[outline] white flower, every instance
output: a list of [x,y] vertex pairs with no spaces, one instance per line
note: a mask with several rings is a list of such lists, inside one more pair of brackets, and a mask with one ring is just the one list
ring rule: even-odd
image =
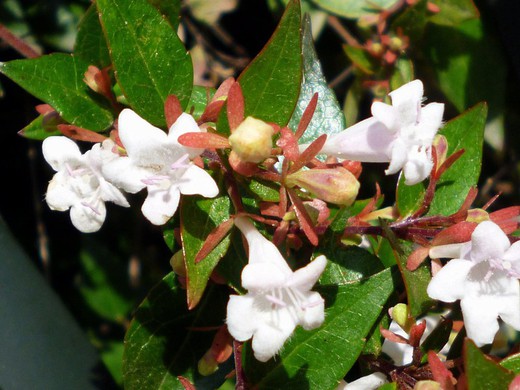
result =
[[369,375],[361,377],[354,381],[349,383],[343,380],[337,386],[336,390],[376,390],[384,384],[388,382],[386,375],[380,372],[376,372]]
[[498,317],[517,330],[520,330],[520,287],[519,283],[520,273],[520,241],[511,245],[507,236],[496,224],[490,221],[484,221],[479,224],[471,235],[471,242],[434,247],[430,252],[430,257],[457,257],[450,261],[434,276],[429,285],[427,291],[430,297],[446,302],[452,302],[460,300],[467,335],[479,346],[490,343],[499,329]]
[[187,132],[199,132],[200,130],[195,121],[190,115],[183,113],[170,128],[168,135],[163,131],[147,122],[130,109],[124,109],[119,116],[119,136],[128,156],[119,159],[103,167],[104,174],[117,186],[131,193],[135,193],[146,187],[148,192],[148,196],[142,206],[143,215],[154,224],[161,225],[167,222],[174,214],[178,206],[181,194],[190,195],[197,194],[207,197],[215,197],[218,193],[218,187],[210,175],[203,169],[191,163],[190,159],[200,154],[203,150],[184,147],[177,142],[179,136]]
[[373,116],[348,128],[342,132],[329,138],[322,149],[321,153],[346,159],[364,162],[391,162],[385,174],[393,174],[403,169],[406,184],[411,185],[418,183],[428,177],[433,166],[431,151],[431,147],[434,137],[441,125],[444,105],[440,103],[430,103],[422,108],[421,104],[423,97],[423,83],[419,80],[415,80],[397,89],[389,94],[392,100],[392,105],[376,102],[372,103],[371,111]]
[[49,184],[45,199],[52,210],[63,211],[70,209],[70,215],[73,225],[79,230],[86,233],[98,231],[104,222],[106,215],[105,201],[110,201],[125,207],[130,207],[122,193],[113,185],[105,180],[101,173],[101,166],[109,161],[118,159],[118,156],[110,151],[112,145],[109,139],[102,144],[95,144],[92,149],[84,154],[81,153],[76,143],[65,137],[48,137],[43,141],[42,148],[44,157],[51,166],[57,172]]
[[318,327],[324,322],[324,301],[319,293],[310,291],[313,286],[325,268],[328,260],[321,255],[305,267],[293,272],[289,267],[275,245],[260,234],[249,220],[243,217],[235,218],[235,224],[243,233],[249,245],[249,262],[242,272],[242,286],[248,290],[247,294],[242,296],[232,295],[227,306],[227,323],[230,334],[238,341],[245,341],[253,337],[252,346],[256,359],[263,362],[267,361],[277,353],[294,330],[297,325],[302,325],[303,329],[310,330]]

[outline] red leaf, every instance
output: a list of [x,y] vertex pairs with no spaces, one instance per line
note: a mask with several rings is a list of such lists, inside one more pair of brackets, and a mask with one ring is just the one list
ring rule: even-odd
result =
[[220,84],[213,97],[211,100],[212,103],[217,101],[218,100],[224,100],[219,98],[221,98],[225,96],[228,96],[230,89],[235,83],[236,82],[234,78],[233,77],[229,77]]
[[292,131],[289,128],[285,127],[280,130],[281,136],[275,144],[283,149],[283,153],[284,157],[290,161],[294,161],[298,159],[299,155],[299,150],[296,137]]
[[214,133],[204,132],[188,132],[178,137],[178,142],[182,145],[187,147],[198,148],[205,148],[203,149],[211,148],[215,149],[228,148],[230,147],[228,140],[224,137],[220,135]]
[[222,223],[209,233],[202,247],[199,251],[195,257],[195,263],[198,263],[208,256],[211,251],[219,244],[228,233],[233,226],[233,219],[230,219]]
[[238,127],[244,120],[244,99],[241,88],[238,82],[235,82],[231,87],[229,91],[227,102],[227,113],[229,124],[231,131]]
[[491,220],[497,224],[506,234],[510,234],[514,232],[518,228],[519,224],[518,217],[520,214],[520,206],[512,206],[499,210],[498,210],[489,214]]
[[166,121],[167,127],[170,128],[177,120],[183,112],[181,104],[178,98],[174,95],[169,95],[166,100],[164,106],[164,110]]
[[314,158],[320,151],[323,147],[324,143],[326,142],[327,136],[326,134],[323,134],[314,141],[301,153],[299,157],[291,167],[290,172],[295,172],[299,170]]
[[424,320],[418,324],[414,324],[411,328],[409,336],[409,344],[415,347],[417,347],[420,345],[420,341],[423,334],[426,329],[426,321]]
[[183,386],[185,390],[197,390],[196,388],[188,379],[181,376],[177,376],[178,380],[180,381]]
[[429,247],[419,247],[410,254],[407,260],[406,268],[411,271],[415,270],[421,265],[428,255],[429,251]]
[[100,143],[107,139],[107,137],[95,132],[72,125],[66,124],[61,124],[57,126],[59,131],[63,133],[66,136],[74,140],[90,142],[96,143]]
[[54,108],[48,104],[40,104],[35,107],[36,111],[40,114],[44,115],[53,112],[55,112]]
[[467,242],[471,240],[471,235],[476,227],[478,223],[472,222],[462,221],[443,230],[436,235],[432,241],[432,246],[444,245],[448,244],[459,243]]
[[318,237],[313,225],[311,219],[306,210],[302,201],[291,188],[286,190],[292,203],[299,223],[301,228],[302,229],[312,245],[317,246],[318,244]]
[[306,108],[301,118],[296,131],[295,135],[296,139],[300,139],[304,133],[308,126],[311,120],[316,108],[318,100],[318,93],[316,92],[313,96]]
[[383,328],[380,328],[380,332],[383,337],[388,340],[395,343],[405,344],[409,344],[408,340],[402,336],[396,334],[387,329]]
[[434,351],[428,351],[427,357],[431,372],[434,380],[440,384],[442,390],[454,390],[454,384],[453,386],[454,379],[453,374],[446,368],[443,362],[442,362]]

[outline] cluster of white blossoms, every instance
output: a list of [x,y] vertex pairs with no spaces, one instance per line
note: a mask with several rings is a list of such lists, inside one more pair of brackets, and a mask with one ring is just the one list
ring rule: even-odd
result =
[[428,177],[433,167],[431,151],[433,140],[442,123],[444,104],[438,103],[431,103],[423,107],[423,83],[419,80],[414,80],[391,92],[392,105],[374,101],[371,108],[372,116],[327,139],[320,153],[345,159],[363,162],[389,162],[389,168],[385,171],[387,175],[398,173],[402,168],[405,178],[405,184],[410,185],[417,184]]
[[127,154],[122,156],[112,150],[118,147],[109,138],[101,144],[95,144],[91,149],[82,155],[77,145],[67,137],[49,137],[43,141],[43,156],[51,166],[57,172],[49,184],[46,196],[46,201],[52,210],[65,211],[70,209],[71,221],[77,229],[83,232],[94,232],[100,229],[105,219],[106,213],[105,202],[110,201],[125,207],[129,206],[121,190],[131,193],[135,193],[147,187],[148,195],[142,206],[143,215],[154,224],[161,225],[167,222],[174,214],[178,206],[181,194],[190,195],[197,194],[207,197],[215,197],[220,190],[210,175],[203,169],[192,163],[192,159],[204,151],[181,146],[177,141],[178,137],[187,132],[197,132],[201,131],[193,117],[184,112],[170,128],[168,134],[150,124],[130,109],[124,109],[119,116],[119,136]]
[[[100,229],[106,217],[105,202],[113,202],[124,207],[130,206],[122,192],[135,193],[147,188],[147,196],[142,206],[143,215],[155,225],[165,224],[174,214],[178,206],[181,194],[216,197],[220,189],[209,174],[192,161],[204,151],[181,145],[177,140],[182,134],[202,131],[192,116],[183,112],[169,130],[168,134],[150,124],[130,109],[124,109],[118,117],[118,134],[124,151],[109,138],[82,154],[75,142],[65,137],[49,137],[43,143],[43,156],[56,172],[48,188],[46,200],[51,210],[70,211],[72,223],[81,232],[94,232]],[[292,271],[274,244],[264,237],[246,217],[236,217],[234,221],[247,240],[249,249],[249,261],[242,271],[242,286],[249,291],[244,295],[231,295],[227,309],[227,325],[230,333],[237,341],[251,340],[255,356],[259,361],[267,361],[277,353],[298,325],[308,330],[319,327],[324,321],[324,301],[320,294],[311,290],[326,267],[327,259],[321,255],[302,268]],[[447,302],[460,300],[468,336],[479,345],[490,343],[498,329],[498,317],[520,331],[520,243],[511,245],[507,236],[495,223],[487,221],[478,224],[469,243],[439,246],[430,249],[430,258],[444,257],[453,258],[433,277],[427,292],[432,298]],[[371,106],[373,116],[328,139],[320,152],[340,158],[364,162],[389,162],[387,175],[403,170],[406,184],[412,185],[428,177],[432,169],[432,141],[442,124],[443,104],[431,103],[422,107],[423,87],[421,81],[415,80],[390,93],[392,105],[376,102]],[[268,140],[259,160],[270,153],[272,131],[267,131]]]
[[460,300],[467,335],[479,346],[492,343],[495,335],[499,329],[498,317],[517,330],[520,330],[520,241],[511,245],[508,236],[492,221],[484,221],[477,226],[472,234],[470,242],[437,246],[430,249],[430,258],[451,258],[451,260],[435,274],[428,287],[427,292],[430,297],[445,302],[453,302]]

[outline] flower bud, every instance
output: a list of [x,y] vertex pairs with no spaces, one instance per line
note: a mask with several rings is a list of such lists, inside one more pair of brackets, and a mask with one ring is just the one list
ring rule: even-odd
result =
[[173,255],[170,260],[170,264],[174,272],[178,275],[184,277],[186,276],[186,270],[185,266],[183,253],[181,249],[175,253]]
[[248,116],[234,131],[232,135],[229,138],[229,142],[233,150],[242,161],[255,163],[259,163],[271,155],[272,141],[272,137],[274,133],[273,127],[262,121]]
[[414,320],[410,317],[410,313],[407,305],[401,303],[396,305],[392,309],[391,316],[394,321],[404,330],[408,333],[410,330],[412,325],[414,325]]
[[312,193],[320,199],[330,203],[341,205],[349,205],[353,203],[357,196],[360,185],[354,175],[349,171],[341,167],[331,169],[321,169],[301,170],[287,176],[286,183],[289,187],[298,186]]

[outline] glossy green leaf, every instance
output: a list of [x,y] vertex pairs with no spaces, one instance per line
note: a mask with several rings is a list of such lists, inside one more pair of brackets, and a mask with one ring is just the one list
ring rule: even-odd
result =
[[288,123],[299,97],[302,77],[301,34],[301,18],[299,1],[294,0],[289,2],[285,12],[275,32],[264,48],[242,73],[238,80],[242,88],[245,101],[245,116],[250,115],[262,120],[284,125]]
[[[39,116],[21,130],[19,134],[26,138],[36,140],[43,140],[48,137],[51,136],[61,135],[62,133],[56,128],[57,122],[53,123],[46,123],[43,115],[39,115]],[[61,120],[60,123],[64,123]]]
[[424,37],[424,43],[421,47],[421,52],[424,57],[424,65],[435,72],[439,88],[460,113],[481,101],[486,101],[489,106],[489,115],[491,120],[501,115],[504,110],[507,68],[504,54],[500,49],[501,45],[486,30],[479,19],[475,19],[464,22],[456,27],[452,27],[429,24]]
[[346,127],[350,127],[358,122],[360,108],[360,104],[363,94],[363,87],[362,89],[360,78],[356,78],[352,84],[349,88],[346,95],[343,110],[345,117]]
[[401,175],[398,184],[396,192],[396,199],[397,205],[400,215],[404,218],[412,214],[419,209],[422,204],[425,192],[426,186],[424,182],[419,183],[410,186],[405,184],[405,179],[403,175]]
[[354,364],[362,350],[365,343],[365,338],[380,315],[387,300],[394,288],[391,269],[388,269],[370,277],[348,285],[336,286],[324,286],[317,289],[326,300],[325,323],[320,327],[312,331],[306,331],[299,327],[285,344],[279,356],[266,363],[261,363],[255,360],[249,348],[247,350],[244,365],[247,377],[253,386],[263,389],[283,388],[288,389],[335,389],[339,381]]
[[483,137],[487,114],[487,105],[482,102],[446,124],[439,132],[447,138],[448,142],[448,155],[449,155],[463,148],[465,152],[442,176],[438,183],[433,201],[430,208],[429,214],[433,215],[437,214],[448,215],[457,211],[463,203],[471,187],[476,186],[480,173],[482,161],[482,157]]
[[181,234],[187,274],[187,285],[188,303],[191,308],[195,307],[200,300],[203,294],[210,276],[213,270],[220,260],[225,254],[230,244],[230,240],[229,236],[223,239],[209,254],[209,255],[198,263],[195,263],[195,257],[202,247],[207,238],[208,234],[223,222],[230,218],[230,213],[231,203],[227,194],[225,194],[209,199],[192,196],[183,197],[180,208],[181,228]]
[[166,19],[171,25],[173,29],[177,29],[179,24],[180,19],[181,1],[179,0],[148,0],[153,6],[159,10],[159,11]]
[[[381,328],[388,329],[390,324],[390,320],[388,314],[384,311],[382,311],[379,318],[374,324],[371,331],[367,336],[367,339],[362,351],[362,355],[366,355],[379,356],[382,352],[382,347],[384,340],[381,334]],[[387,306],[391,306],[391,297]]]
[[464,350],[464,356],[465,370],[468,388],[474,390],[486,390],[490,389],[497,390],[507,390],[509,384],[516,375],[512,372],[505,369],[481,352],[470,339],[466,339]]
[[221,289],[214,286],[210,288],[204,298],[195,310],[189,311],[186,306],[186,292],[179,287],[174,274],[170,273],[152,290],[146,299],[138,308],[125,338],[125,347],[123,365],[124,385],[125,389],[174,389],[185,390],[176,376],[183,376],[200,388],[217,388],[224,380],[225,373],[218,372],[208,377],[202,377],[197,371],[197,363],[211,345],[215,327],[223,325],[227,296]]
[[514,372],[516,375],[520,374],[520,353],[519,353],[509,356],[501,361],[500,364],[503,367],[509,370]]
[[218,264],[216,268],[217,273],[226,279],[227,283],[236,291],[240,293],[244,293],[247,291],[241,287],[241,274],[243,269],[248,263],[248,257],[245,250],[241,233],[237,228],[234,228],[229,236],[231,241],[227,252]]
[[306,131],[300,139],[298,143],[310,143],[323,133],[330,135],[338,133],[345,129],[345,118],[334,93],[329,87],[321,69],[321,65],[316,53],[313,41],[310,18],[308,15],[304,18],[303,27],[302,49],[303,53],[303,77],[299,99],[296,107],[289,123],[291,129],[296,130],[303,113],[314,94],[318,92],[318,101],[317,106],[311,121]]
[[414,72],[414,66],[412,61],[405,55],[401,55],[397,60],[395,64],[394,70],[390,79],[390,89],[395,90],[405,84],[414,80],[415,79]]
[[101,68],[109,66],[111,62],[110,56],[103,32],[99,19],[95,5],[91,5],[84,15],[78,27],[78,31],[74,48],[74,54],[90,64]]
[[347,18],[359,18],[363,16],[372,15],[380,13],[382,9],[388,9],[397,3],[397,0],[352,0],[348,1],[342,0],[312,0],[319,6],[328,11]]
[[457,26],[466,21],[471,19],[475,19],[479,17],[479,12],[472,0],[430,0],[432,4],[438,6],[439,12],[432,15],[429,18],[431,22],[441,25],[453,26]]
[[191,95],[193,79],[193,72],[191,59],[173,28],[152,5],[145,0],[98,0],[96,2],[109,47],[118,82],[129,104],[137,113],[150,122],[158,126],[165,126],[164,111],[164,102],[168,95],[175,94],[185,108]]
[[418,0],[416,3],[405,8],[403,12],[398,15],[391,25],[393,31],[399,31],[406,36],[410,38],[412,42],[419,40],[422,36],[426,27],[430,13],[427,9],[427,0]]
[[104,107],[101,98],[92,91],[83,81],[84,76],[89,64],[83,60],[68,54],[57,53],[33,59],[16,60],[5,63],[0,63],[0,71],[36,97],[49,104],[58,112],[63,119],[72,124],[95,131],[106,130],[113,122],[112,113]]
[[257,196],[261,201],[272,202],[279,202],[279,186],[273,182],[266,181],[255,179],[251,179],[247,184],[249,190]]
[[207,105],[215,93],[215,89],[213,88],[206,87],[195,85],[193,88],[191,96],[185,111],[190,113],[196,118],[200,117],[204,111]]
[[[406,267],[407,259],[414,249],[414,244],[403,240],[398,240],[394,237],[389,239],[392,245],[397,262],[406,290],[411,316],[416,317],[424,313],[434,305],[435,301],[430,298],[427,293],[427,287],[431,279],[429,264],[425,262],[414,271],[409,271]],[[391,236],[391,232],[387,228],[386,232],[387,236]]]

